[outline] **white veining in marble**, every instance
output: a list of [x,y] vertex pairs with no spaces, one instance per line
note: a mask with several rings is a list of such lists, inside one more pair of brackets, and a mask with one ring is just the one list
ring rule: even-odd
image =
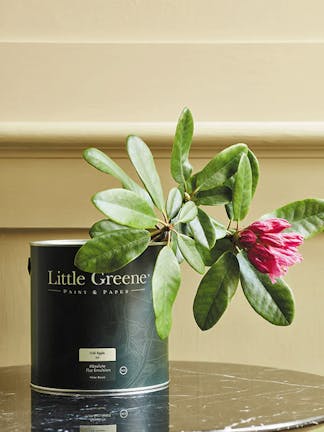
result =
[[79,432],[90,427],[89,431],[112,430],[111,425],[118,432],[264,432],[298,428],[306,425],[314,425],[324,422],[324,377],[278,369],[226,364],[198,363],[171,363],[171,384],[169,390],[143,395],[126,397],[82,396],[66,397],[43,395],[33,392],[29,388],[28,367],[0,369],[0,432]]

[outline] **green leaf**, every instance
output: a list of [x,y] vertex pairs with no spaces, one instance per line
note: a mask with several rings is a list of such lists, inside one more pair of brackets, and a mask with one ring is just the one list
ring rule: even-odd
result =
[[214,247],[210,249],[207,248],[202,246],[201,244],[197,243],[197,248],[206,266],[212,266],[219,258],[224,252],[229,251],[234,252],[234,246],[230,239],[226,238],[222,238],[222,239],[216,241],[216,243]]
[[196,174],[196,184],[197,192],[206,190],[213,189],[224,184],[226,180],[230,178],[236,172],[242,153],[247,153],[248,149],[245,144],[236,144],[225,149],[217,155],[207,164],[203,170]]
[[196,217],[198,210],[196,206],[193,201],[187,201],[180,210],[178,217],[178,219],[176,223],[187,223],[191,221]]
[[[247,155],[248,158],[250,163],[252,176],[252,178],[251,198],[253,197],[256,189],[259,177],[259,165],[258,161],[253,152],[249,149]],[[234,215],[233,204],[234,203],[230,202],[225,205],[225,207],[227,215],[230,220],[234,220]],[[233,190],[235,182],[236,175],[234,175],[225,182],[225,186]]]
[[211,220],[213,224],[215,229],[216,239],[216,240],[221,239],[222,239],[227,235],[227,231],[226,227],[214,219],[212,217]]
[[214,326],[221,317],[226,309],[237,288],[239,277],[239,266],[236,257],[230,252],[225,252],[220,257],[210,268],[201,281],[196,294],[193,307],[195,319],[199,327],[203,330],[207,330]]
[[293,321],[294,315],[294,300],[292,292],[286,283],[282,280],[278,279],[276,283],[272,284],[271,280],[269,279],[268,275],[258,272],[255,268],[241,252],[237,257],[239,262],[241,275],[241,284],[246,297],[253,309],[265,319],[273,324],[280,326],[287,326]]
[[201,257],[196,247],[195,241],[191,238],[187,236],[182,234],[178,234],[178,245],[181,253],[190,266],[199,273],[204,274],[205,267]]
[[[197,173],[193,175],[186,181],[186,191],[182,185],[179,186],[184,193],[185,191],[192,195],[192,199],[195,199],[195,196],[197,187],[197,177],[198,173]],[[194,191],[195,193],[193,193]]]
[[234,218],[233,205],[231,201],[230,203],[226,204],[225,207],[226,212],[228,217],[231,221],[235,219]]
[[262,219],[274,218],[273,217],[286,219],[292,226],[284,232],[296,232],[302,235],[306,239],[311,237],[318,233],[322,232],[324,229],[324,200],[318,199],[304,199],[306,200],[295,201],[280,208],[269,214],[262,216]]
[[127,149],[129,157],[144,185],[158,209],[165,212],[165,205],[161,183],[159,176],[157,172],[152,154],[147,145],[137,136],[129,136],[127,139]]
[[171,219],[177,215],[181,207],[183,199],[181,193],[178,188],[172,188],[169,193],[166,204],[166,212],[169,219]]
[[188,159],[191,144],[193,135],[193,129],[194,127],[192,115],[189,109],[185,108],[182,112],[180,116],[178,121],[174,139],[171,157],[171,173],[174,180],[180,184],[185,184],[187,179],[190,177],[192,169]]
[[153,228],[159,221],[156,217],[152,209],[143,198],[140,197],[134,192],[122,189],[112,189],[96,193],[92,199],[95,206],[113,221],[120,224],[135,228]]
[[258,182],[259,178],[259,163],[254,153],[249,149],[247,155],[250,163],[252,175],[252,197],[254,196]]
[[170,333],[172,322],[172,307],[174,302],[180,285],[181,279],[180,267],[173,252],[169,246],[165,246],[158,255],[154,270],[152,280],[153,303],[156,321],[156,326],[157,332],[161,339],[165,339]]
[[181,233],[179,234],[189,235],[188,230],[188,224],[184,224],[180,223],[177,226],[177,231],[172,230],[171,233],[171,247],[176,257],[179,264],[183,262],[184,258],[179,248],[178,243],[178,234]]
[[179,247],[178,246],[177,235],[173,230],[171,233],[171,247],[174,253],[179,264],[183,262],[184,260],[184,258],[180,251]]
[[248,212],[252,197],[252,173],[250,164],[249,160],[246,154],[242,154],[238,167],[237,173],[235,177],[235,181],[233,189],[233,195],[232,199],[233,205],[233,212],[234,220],[239,221],[245,218]]
[[[225,209],[228,217],[231,221],[234,219],[233,204],[234,203],[230,202],[226,204],[225,205]],[[234,187],[235,181],[235,175],[234,175],[228,179],[225,183],[224,185],[229,188],[231,189],[231,194],[232,192]]]
[[95,148],[89,148],[83,151],[83,158],[91,165],[97,169],[103,172],[111,175],[118,179],[122,184],[124,188],[132,191],[136,193],[143,198],[152,206],[153,204],[151,199],[148,193],[128,176],[122,169],[122,168],[111,159],[107,155],[101,151]]
[[118,224],[110,220],[106,219],[105,219],[95,223],[91,228],[89,232],[90,236],[93,238],[93,237],[97,237],[103,234],[105,234],[109,232],[118,230],[123,229],[127,229],[127,227],[123,225]]
[[211,218],[202,210],[198,208],[198,216],[188,223],[193,237],[197,243],[201,244],[204,247],[209,249],[215,245],[216,239],[216,229],[214,224]]
[[79,249],[75,257],[75,265],[83,271],[92,273],[99,272],[111,272],[120,269],[140,255],[147,247],[150,241],[150,234],[145,230],[125,229],[123,230],[113,231],[94,238],[88,241]]
[[195,194],[193,198],[197,205],[209,205],[211,206],[224,204],[230,202],[232,198],[232,193],[231,189],[225,186],[218,186],[208,190],[200,191]]

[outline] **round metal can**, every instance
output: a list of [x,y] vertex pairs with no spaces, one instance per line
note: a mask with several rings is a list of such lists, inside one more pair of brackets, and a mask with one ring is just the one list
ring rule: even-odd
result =
[[152,298],[151,280],[155,262],[162,244],[151,246],[140,256],[123,268],[112,273],[84,273],[74,266],[74,256],[85,240],[32,241],[30,262],[31,278],[31,342],[32,348],[31,387],[42,392],[65,393],[82,393],[129,394],[156,391],[168,385],[168,341],[160,339],[156,332]]

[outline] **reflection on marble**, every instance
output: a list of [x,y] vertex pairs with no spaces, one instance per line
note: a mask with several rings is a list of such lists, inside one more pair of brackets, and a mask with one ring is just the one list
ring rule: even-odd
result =
[[29,367],[0,368],[0,432],[40,431],[55,432],[153,432],[196,432],[233,431],[237,432],[288,429],[319,424],[324,421],[324,377],[297,372],[268,368],[230,364],[171,362],[171,383],[168,396],[168,390],[143,395],[126,397],[84,396],[59,396],[38,394],[29,389]]
[[169,419],[168,388],[161,391],[147,394],[118,397],[64,396],[58,396],[46,394],[42,394],[32,391],[31,395],[32,401],[32,423],[31,431],[47,431],[104,432],[168,432]]

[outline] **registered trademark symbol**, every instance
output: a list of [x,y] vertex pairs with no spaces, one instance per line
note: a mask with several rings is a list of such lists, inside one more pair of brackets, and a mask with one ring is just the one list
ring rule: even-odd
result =
[[120,412],[120,416],[123,420],[124,419],[128,417],[128,411],[126,409],[122,409]]
[[120,374],[122,375],[126,375],[128,371],[128,368],[125,366],[121,366],[119,370]]

